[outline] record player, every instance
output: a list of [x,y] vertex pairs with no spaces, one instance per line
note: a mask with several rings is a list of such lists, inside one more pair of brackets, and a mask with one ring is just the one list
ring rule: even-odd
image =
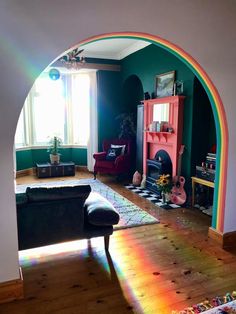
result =
[[201,166],[196,166],[196,177],[207,180],[213,182],[215,181],[215,176],[216,158],[216,154],[210,153],[208,153],[206,157],[206,159],[204,163],[203,161]]

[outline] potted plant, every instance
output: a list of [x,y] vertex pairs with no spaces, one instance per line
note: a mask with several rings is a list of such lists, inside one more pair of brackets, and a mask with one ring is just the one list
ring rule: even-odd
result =
[[119,136],[118,134],[119,139],[129,139],[134,140],[136,135],[136,134],[135,115],[132,113],[123,113],[119,115],[115,119],[119,121]]
[[50,154],[50,160],[51,164],[59,164],[60,160],[60,156],[61,154],[59,153],[62,141],[59,137],[55,136],[54,137],[50,139],[49,144],[48,150],[47,150]]

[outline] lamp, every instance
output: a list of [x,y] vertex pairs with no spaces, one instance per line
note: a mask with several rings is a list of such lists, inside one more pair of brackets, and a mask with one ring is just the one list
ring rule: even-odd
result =
[[60,77],[60,73],[58,69],[54,68],[53,68],[49,71],[49,75],[50,79],[55,81],[59,79]]
[[58,60],[63,63],[66,68],[71,69],[75,69],[80,68],[81,65],[85,64],[86,60],[85,61],[85,57],[81,56],[79,56],[84,50],[85,49],[80,50],[77,48],[69,52],[61,58]]

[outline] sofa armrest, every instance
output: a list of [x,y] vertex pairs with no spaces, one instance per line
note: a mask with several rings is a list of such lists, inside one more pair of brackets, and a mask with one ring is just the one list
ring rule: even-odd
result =
[[16,205],[19,206],[23,206],[28,203],[28,198],[26,194],[27,193],[16,193]]
[[118,224],[120,218],[119,214],[111,203],[103,197],[97,193],[95,192],[91,192],[85,203],[85,216],[88,222],[93,225],[100,226],[110,226]]
[[105,160],[106,158],[107,153],[105,152],[97,152],[99,153],[94,153],[93,156],[94,159],[97,160]]

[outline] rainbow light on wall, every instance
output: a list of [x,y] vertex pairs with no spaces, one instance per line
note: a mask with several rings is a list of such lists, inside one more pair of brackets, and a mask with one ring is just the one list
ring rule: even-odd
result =
[[111,33],[95,36],[79,42],[80,46],[100,40],[105,40],[117,38],[130,38],[148,41],[166,50],[174,55],[188,66],[199,79],[208,95],[212,108],[216,126],[217,144],[217,158],[215,182],[215,186],[213,208],[212,227],[218,232],[223,233],[224,229],[225,203],[227,176],[227,167],[228,145],[228,127],[224,107],[218,92],[216,88],[207,74],[197,61],[181,48],[170,42],[157,36],[144,33],[130,32],[120,32],[116,33]]

